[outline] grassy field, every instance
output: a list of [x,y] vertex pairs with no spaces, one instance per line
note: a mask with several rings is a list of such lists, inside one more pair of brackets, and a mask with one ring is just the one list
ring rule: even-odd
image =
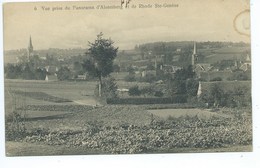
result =
[[[186,109],[180,109],[183,107],[177,104],[175,109],[173,105],[167,105],[167,110],[160,104],[160,111],[156,105],[109,105],[94,107],[96,102],[93,95],[96,82],[58,82],[11,80],[5,80],[5,99],[6,117],[12,113],[12,108],[16,103],[16,109],[21,111],[26,117],[24,122],[26,129],[27,136],[15,142],[12,140],[6,142],[6,152],[7,156],[34,155],[83,154],[130,153],[141,153],[146,152],[150,153],[173,152],[203,152],[203,150],[212,151],[245,151],[250,150],[250,122],[245,121],[246,125],[239,125],[239,122],[227,123],[223,120],[224,126],[231,130],[229,137],[225,137],[226,134],[221,132],[223,129],[216,122],[217,127],[210,126],[209,128],[215,130],[218,134],[223,135],[224,140],[229,144],[234,141],[235,145],[229,146],[223,146],[211,147],[212,141],[200,145],[201,140],[199,139],[214,131],[208,132],[207,127],[202,127],[197,130],[201,136],[194,134],[195,143],[198,147],[188,146],[184,142],[189,141],[191,132],[194,132],[194,123],[200,123],[201,121],[180,123],[184,129],[179,129],[175,128],[174,123],[167,123],[169,116],[176,118],[184,116],[194,117],[195,115],[203,119],[209,119],[215,116],[221,118],[225,115],[215,113],[205,110],[189,108],[188,104]],[[118,81],[119,88],[127,88],[137,84],[134,82],[126,82]],[[234,134],[238,134],[243,138],[239,141],[232,139]],[[243,130],[249,130],[244,138]],[[185,138],[179,142],[178,137]],[[70,101],[55,101],[65,99]],[[200,125],[207,125],[208,122],[203,123]],[[175,132],[172,136],[169,131]],[[28,94],[20,94],[25,91]],[[7,122],[7,126],[11,124],[11,122]],[[237,145],[245,142],[245,145]],[[145,82],[141,85],[147,85]],[[194,142],[189,142],[190,145]]]
[[[35,144],[23,142],[22,143],[18,142],[7,142],[6,145],[7,156],[36,156],[57,155],[89,155],[93,154],[94,155],[102,153],[103,154],[110,154],[103,151],[102,151],[95,149],[91,149],[91,148],[87,150],[83,148],[75,147],[58,146],[54,147],[47,145],[39,144]],[[161,153],[203,153],[224,152],[232,152],[236,151],[243,152],[248,152],[252,151],[252,146],[250,145],[246,145],[248,146],[234,146],[227,148],[208,149],[196,148],[177,148],[169,150],[170,149],[164,149],[160,151],[150,151],[152,154],[152,152]]]
[[222,115],[215,113],[210,112],[209,110],[201,109],[197,109],[191,108],[193,109],[167,109],[151,110],[147,110],[152,114],[164,119],[173,118],[185,117],[187,116],[192,117],[197,116],[202,119],[209,119],[213,117],[231,117],[227,115]]

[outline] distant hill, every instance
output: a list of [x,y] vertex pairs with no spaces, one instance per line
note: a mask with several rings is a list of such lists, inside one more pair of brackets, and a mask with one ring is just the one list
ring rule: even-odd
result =
[[[159,42],[149,43],[137,45],[134,49],[130,50],[119,50],[118,55],[115,61],[117,63],[129,62],[134,61],[138,61],[144,58],[149,59],[155,55],[167,55],[174,58],[176,64],[176,58],[181,59],[183,65],[183,60],[187,60],[188,64],[190,60],[187,56],[184,58],[180,58],[182,53],[186,52],[191,53],[193,49],[194,41],[175,41],[171,42]],[[240,43],[224,42],[197,42],[197,52],[199,55],[203,55],[203,62],[208,63],[214,63],[224,59],[229,59],[233,60],[237,59],[241,60],[245,60],[246,56],[246,53],[250,53],[250,44],[241,42]],[[52,55],[56,57],[65,59],[71,57],[82,55],[86,53],[87,49],[80,48],[68,49],[63,49],[51,48],[44,50],[36,50],[33,52],[41,57],[47,55]],[[11,63],[17,63],[17,57],[22,56],[27,54],[27,49],[21,49],[19,50],[10,50],[4,51],[4,64]]]
[[198,53],[205,55],[204,60],[204,62],[212,64],[213,63],[223,60],[239,60],[243,61],[246,60],[246,55],[250,53],[250,47],[221,47],[223,48],[213,49],[203,50],[198,50]]
[[[35,50],[34,53],[35,55],[39,55],[41,58],[41,56],[52,55],[56,57],[62,58],[66,58],[76,56],[83,55],[88,50],[80,48],[68,49],[63,49],[49,48],[51,49],[41,50]],[[16,63],[17,61],[17,57],[23,56],[28,54],[26,49],[20,49],[18,50],[10,50],[4,51],[4,62],[5,64],[10,63]]]

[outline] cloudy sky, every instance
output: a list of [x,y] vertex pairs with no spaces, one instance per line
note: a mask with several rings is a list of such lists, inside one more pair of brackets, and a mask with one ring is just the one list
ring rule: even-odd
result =
[[[53,3],[18,3],[14,4],[10,3],[4,5],[4,50],[14,49],[27,48],[30,35],[32,36],[33,44],[35,49],[60,48],[75,48],[79,47],[86,48],[88,45],[88,41],[93,41],[99,32],[103,32],[105,37],[110,37],[120,49],[128,49],[133,48],[136,44],[140,44],[148,42],[161,41],[239,41],[250,42],[250,21],[248,12],[242,12],[249,9],[249,0],[195,0],[186,0],[148,1],[132,0],[132,4],[137,4],[137,9],[130,9],[82,10],[72,10],[74,6],[94,6],[102,4],[105,5],[119,5],[119,0],[113,2],[107,3],[98,2],[94,3],[86,2],[71,2],[63,3],[59,2]],[[163,5],[164,3],[171,4],[179,4],[177,8],[150,9],[138,8],[138,4],[150,4],[154,5],[156,2]],[[59,6],[64,8],[68,6],[72,9],[70,10],[54,11],[47,11],[41,10],[43,6],[52,8]],[[38,10],[33,10],[35,6]]]

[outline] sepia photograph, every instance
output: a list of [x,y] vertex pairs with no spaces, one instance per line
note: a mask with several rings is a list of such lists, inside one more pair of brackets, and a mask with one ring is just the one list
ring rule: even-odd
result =
[[115,1],[14,2],[3,3],[3,50],[5,153],[6,157],[29,156],[92,155],[160,154],[253,152],[253,139],[251,51],[250,0],[166,0],[113,0]]

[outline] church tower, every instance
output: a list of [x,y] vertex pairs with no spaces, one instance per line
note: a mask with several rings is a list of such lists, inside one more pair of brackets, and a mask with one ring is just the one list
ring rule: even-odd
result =
[[197,53],[196,42],[194,42],[194,47],[192,57],[192,67],[194,68],[195,67],[195,63],[197,60]]
[[30,36],[28,48],[28,60],[33,54],[33,47],[32,43],[31,36]]

